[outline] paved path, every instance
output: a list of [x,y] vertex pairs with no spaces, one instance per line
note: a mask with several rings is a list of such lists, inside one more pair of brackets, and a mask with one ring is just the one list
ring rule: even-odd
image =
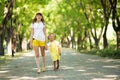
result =
[[61,65],[59,70],[57,71],[53,71],[53,67],[50,55],[49,56],[48,52],[46,53],[47,61],[47,71],[39,74],[36,73],[36,67],[35,62],[34,55],[33,51],[26,53],[26,55],[22,57],[16,58],[18,59],[14,59],[9,63],[8,63],[5,65],[0,66],[0,80],[120,80],[120,59],[112,59],[102,58],[97,56],[91,55],[81,54],[76,52],[76,51],[69,49],[63,49],[62,52],[61,61]]

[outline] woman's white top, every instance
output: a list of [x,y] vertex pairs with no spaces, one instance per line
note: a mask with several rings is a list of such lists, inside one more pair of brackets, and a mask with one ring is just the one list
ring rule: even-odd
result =
[[34,38],[37,40],[41,41],[45,41],[45,35],[43,30],[45,26],[43,23],[44,22],[35,23],[37,22],[31,24],[31,28],[35,29],[34,30],[33,37]]

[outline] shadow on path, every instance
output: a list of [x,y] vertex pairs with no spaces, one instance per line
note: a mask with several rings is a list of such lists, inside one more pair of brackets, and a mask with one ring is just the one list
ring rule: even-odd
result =
[[[62,54],[60,64],[60,69],[57,71],[53,71],[53,67],[51,58],[48,51],[47,53],[46,51],[46,61],[47,71],[39,74],[36,73],[36,66],[34,56],[34,52],[32,51],[28,53],[27,53],[22,57],[17,58],[12,60],[11,62],[4,65],[0,66],[0,80],[120,80],[120,59],[112,59],[102,58],[97,56],[91,55],[81,54],[71,49],[62,49]],[[41,59],[40,60],[41,62]]]

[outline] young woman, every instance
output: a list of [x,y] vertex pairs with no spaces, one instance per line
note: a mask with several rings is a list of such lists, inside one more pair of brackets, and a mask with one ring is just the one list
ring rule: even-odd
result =
[[50,41],[48,44],[48,46],[50,50],[50,54],[53,61],[54,68],[54,72],[55,71],[59,69],[59,64],[61,52],[61,47],[58,41],[55,40],[55,36],[56,37],[54,33],[50,33],[48,37],[48,38]]
[[[42,71],[46,71],[46,67],[45,62],[46,62],[45,59],[46,61],[45,53],[46,39],[46,27],[44,23],[44,19],[42,14],[41,13],[37,13],[35,16],[34,20],[33,18],[33,23],[31,25],[31,29],[30,42],[30,46],[34,48],[35,54],[36,63],[37,67],[38,68],[37,73],[40,73]],[[40,63],[39,58],[40,52],[42,57],[42,64],[43,62],[42,67],[41,69],[40,67]]]

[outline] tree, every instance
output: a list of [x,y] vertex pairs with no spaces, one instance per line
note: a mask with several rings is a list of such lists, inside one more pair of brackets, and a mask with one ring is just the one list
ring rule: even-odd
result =
[[105,28],[103,36],[103,44],[104,48],[107,48],[108,46],[108,41],[106,36],[107,32],[108,24],[109,24],[109,20],[111,12],[111,9],[109,1],[107,0],[103,1],[105,0],[101,0],[101,4],[103,8],[104,18],[105,23],[103,24],[105,24]]
[[[112,22],[113,28],[116,33],[117,39],[117,49],[120,50],[120,21],[119,16],[120,18],[119,13],[117,7],[117,3],[120,1],[114,0],[109,0],[112,10]],[[119,5],[120,5],[120,4],[119,3]]]
[[11,0],[9,1],[5,1],[4,4],[5,5],[4,8],[4,17],[2,21],[2,24],[0,26],[0,55],[4,55],[4,48],[3,44],[4,40],[5,36],[4,38],[5,34],[5,31],[7,23],[12,17],[13,6],[15,2],[15,0]]
[[[98,11],[100,7],[97,5],[101,5],[99,3],[94,1],[94,4],[92,0],[91,0],[87,2],[89,4],[87,4],[82,0],[81,0],[80,4],[84,15],[87,21],[88,26],[87,24],[86,29],[88,29],[88,32],[89,34],[88,34],[90,38],[90,34],[91,34],[91,35],[93,38],[95,43],[95,47],[98,48],[99,48],[99,43],[102,35],[103,29],[103,21],[101,15]],[[90,46],[91,48],[92,46],[91,41],[89,37]],[[98,29],[101,29],[99,32],[98,34]]]

